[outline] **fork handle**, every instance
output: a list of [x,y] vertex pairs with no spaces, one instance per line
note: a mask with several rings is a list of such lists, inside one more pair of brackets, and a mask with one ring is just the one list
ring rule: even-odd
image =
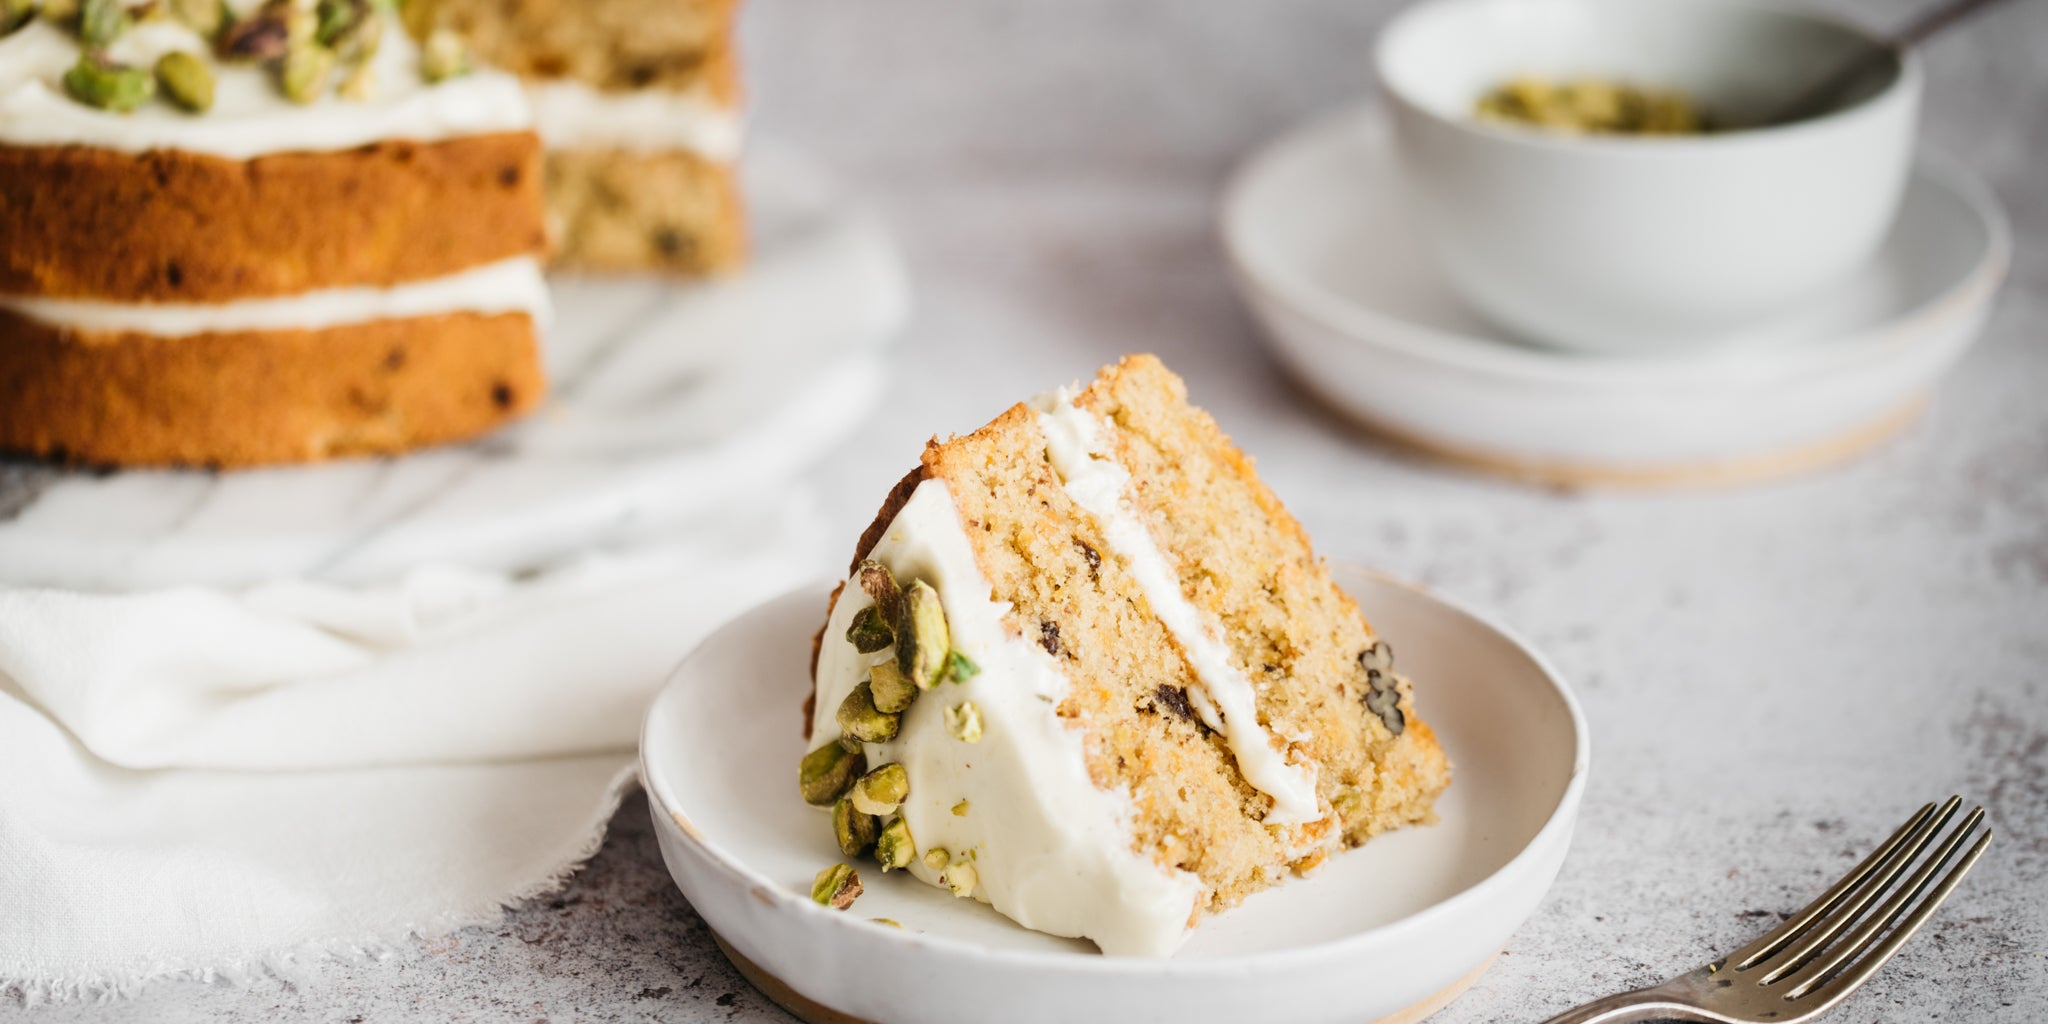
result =
[[1630,1024],[1643,1021],[1670,1020],[1711,1023],[1720,1019],[1701,1015],[1695,1006],[1673,1000],[1672,995],[1662,985],[1610,995],[1579,1006],[1546,1020],[1542,1024]]

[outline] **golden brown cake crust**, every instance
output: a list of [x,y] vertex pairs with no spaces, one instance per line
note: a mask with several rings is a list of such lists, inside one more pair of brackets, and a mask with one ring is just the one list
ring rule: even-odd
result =
[[307,330],[202,334],[182,337],[73,331],[0,312],[0,451],[90,465],[174,465],[224,468],[393,452],[475,436],[533,409],[545,395],[545,385],[532,322],[528,315],[464,313]]
[[337,152],[276,154],[243,161],[177,151],[124,152],[88,147],[0,147],[0,294],[137,301],[218,302],[357,285],[383,286],[437,277],[545,248],[539,139],[531,131],[466,137],[431,143],[393,141]]
[[733,168],[685,151],[638,152],[608,149],[551,150],[546,157],[546,185],[549,213],[555,233],[555,264],[565,269],[602,272],[661,271],[690,277],[730,270],[745,261],[747,240],[742,200]]

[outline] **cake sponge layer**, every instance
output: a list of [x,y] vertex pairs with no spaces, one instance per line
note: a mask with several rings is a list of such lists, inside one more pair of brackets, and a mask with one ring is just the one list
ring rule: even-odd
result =
[[339,152],[278,154],[244,161],[166,150],[136,154],[86,147],[0,148],[0,294],[190,303],[228,301],[358,285],[385,286],[440,277],[476,266],[544,250],[539,139],[529,131],[420,143],[394,141]]
[[744,261],[747,243],[741,198],[732,167],[684,151],[640,152],[610,149],[551,150],[546,156],[546,190],[555,236],[555,264],[566,269],[605,272],[655,270],[684,275],[710,274],[734,268]]
[[91,465],[170,465],[227,468],[392,452],[476,436],[531,409],[546,391],[532,320],[527,314],[458,314],[377,321],[318,330],[215,333],[175,337],[70,331],[0,309],[0,451]]
[[731,52],[731,36],[737,0],[411,0],[406,17],[416,25],[437,24],[461,33],[488,63],[531,79],[574,78],[603,89],[618,91],[645,88],[706,89],[722,100],[737,102],[738,85]]

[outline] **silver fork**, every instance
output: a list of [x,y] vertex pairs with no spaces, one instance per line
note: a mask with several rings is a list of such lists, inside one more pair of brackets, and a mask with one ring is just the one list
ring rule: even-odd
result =
[[1543,1024],[1615,1024],[1652,1020],[1673,1020],[1719,1024],[1789,1024],[1812,1019],[1830,1009],[1874,974],[1932,916],[1982,854],[1992,837],[1988,826],[1949,871],[1935,878],[1982,822],[1983,809],[1977,806],[1877,908],[1862,916],[1933,842],[1955,814],[1961,801],[1953,796],[1938,808],[1930,803],[1919,810],[1879,848],[1820,897],[1778,927],[1732,953],[1659,985],[1605,997],[1549,1019]]

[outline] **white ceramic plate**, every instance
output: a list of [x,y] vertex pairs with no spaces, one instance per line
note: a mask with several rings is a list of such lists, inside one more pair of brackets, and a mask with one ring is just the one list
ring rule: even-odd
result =
[[901,1024],[1056,1020],[1186,1024],[1272,1020],[1360,1024],[1413,1008],[1434,1009],[1468,985],[1543,897],[1566,853],[1589,760],[1585,723],[1568,688],[1548,665],[1510,632],[1453,603],[1368,572],[1339,570],[1338,577],[1416,678],[1420,713],[1434,726],[1454,763],[1456,779],[1438,805],[1440,824],[1390,833],[1201,924],[1183,951],[1166,961],[1102,957],[1088,943],[1031,933],[980,904],[869,866],[860,871],[867,890],[847,913],[820,908],[807,897],[814,872],[841,859],[823,816],[797,798],[794,783],[811,637],[824,616],[827,584],[789,595],[746,613],[710,638],[682,664],[651,710],[642,738],[641,767],[665,861],[677,883],[747,975],[779,1002],[811,1021],[852,1018]]
[[751,153],[744,170],[754,237],[752,263],[742,272],[708,284],[644,277],[552,280],[556,313],[544,346],[554,393],[530,419],[476,442],[381,458],[220,473],[193,471],[73,472],[29,463],[0,464],[0,582],[115,590],[190,584],[240,586],[281,576],[349,582],[384,579],[431,559],[515,570],[726,504],[733,492],[783,481],[840,439],[884,391],[881,350],[907,315],[906,272],[881,222],[802,155],[769,146]]
[[1518,475],[1565,483],[1684,483],[1745,479],[1801,469],[1849,455],[1906,423],[1978,333],[2009,262],[2010,238],[2004,216],[1988,191],[1959,169],[1923,160],[1910,180],[1897,222],[1874,262],[1788,315],[1710,349],[1669,356],[1607,357],[1568,354],[1510,341],[1460,305],[1410,230],[1390,143],[1375,112],[1355,109],[1310,122],[1262,150],[1242,168],[1222,204],[1221,229],[1241,290],[1284,364],[1304,387],[1353,419],[1440,455]]

